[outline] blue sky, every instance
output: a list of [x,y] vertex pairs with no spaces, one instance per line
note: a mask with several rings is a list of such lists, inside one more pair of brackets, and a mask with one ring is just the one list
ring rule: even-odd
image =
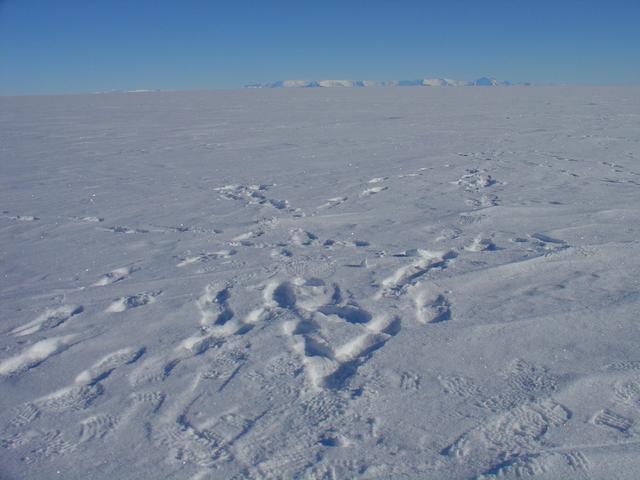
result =
[[640,84],[640,0],[441,0],[435,1],[335,0],[226,0],[0,0],[0,94],[59,93],[116,89],[194,89],[239,87],[246,83],[271,81],[288,78],[405,79],[436,77],[468,79],[489,75],[502,79],[541,83]]

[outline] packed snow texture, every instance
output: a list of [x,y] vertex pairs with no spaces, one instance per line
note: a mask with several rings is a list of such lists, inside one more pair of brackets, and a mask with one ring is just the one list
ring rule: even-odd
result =
[[0,98],[2,292],[0,346],[0,477],[4,479],[274,479],[636,478],[640,465],[640,88],[513,88],[507,89],[303,89]]

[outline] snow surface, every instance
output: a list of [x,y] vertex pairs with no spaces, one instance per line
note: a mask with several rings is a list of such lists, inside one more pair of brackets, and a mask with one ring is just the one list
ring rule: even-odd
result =
[[1,200],[0,477],[4,479],[227,479],[308,478],[313,479],[636,478],[640,463],[640,88],[515,88],[505,89],[303,89],[0,98]]

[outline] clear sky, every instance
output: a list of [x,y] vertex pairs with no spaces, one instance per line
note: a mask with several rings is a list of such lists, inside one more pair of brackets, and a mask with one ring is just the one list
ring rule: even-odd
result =
[[428,77],[471,79],[486,75],[506,80],[541,83],[640,84],[640,0],[293,0],[0,0],[0,94],[57,93],[119,89],[195,89],[239,87],[246,83],[273,81],[283,79],[410,79]]

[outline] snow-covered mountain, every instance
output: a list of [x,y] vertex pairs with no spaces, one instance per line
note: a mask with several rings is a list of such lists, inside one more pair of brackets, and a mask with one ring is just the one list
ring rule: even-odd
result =
[[472,81],[443,78],[428,78],[412,80],[395,80],[385,81],[363,80],[283,80],[270,83],[257,83],[245,85],[245,88],[315,88],[322,87],[326,88],[341,87],[369,87],[392,86],[427,86],[448,87],[471,86],[500,86],[523,85],[531,85],[528,83],[514,83],[507,81],[500,81],[492,77],[482,77]]
[[261,83],[245,85],[246,88],[311,88],[322,87],[326,88],[341,87],[355,87],[376,86],[380,86],[382,82],[368,81],[338,80],[283,80],[271,83],[259,84]]
[[432,78],[428,79],[422,79],[422,86],[466,86],[469,82],[461,80],[457,80],[445,78]]

